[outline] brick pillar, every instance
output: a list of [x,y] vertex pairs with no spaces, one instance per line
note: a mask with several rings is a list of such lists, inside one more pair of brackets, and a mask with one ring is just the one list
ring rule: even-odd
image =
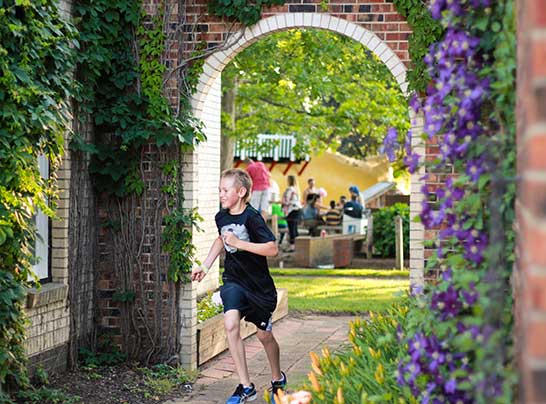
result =
[[181,296],[179,302],[180,329],[179,330],[179,361],[181,366],[189,370],[193,370],[197,368],[197,288],[195,283],[186,283],[181,286]]
[[[421,205],[424,197],[421,191],[423,183],[421,179],[424,174],[424,167],[420,167],[411,177],[410,210],[410,249],[409,253],[410,267],[410,283],[412,287],[424,287],[424,247],[423,243],[424,237],[424,228],[423,224],[414,220],[419,214],[421,210]],[[423,117],[420,113],[417,117],[412,111],[410,117],[412,121],[412,149],[421,156],[425,154],[425,149],[420,138],[423,130]]]
[[520,181],[518,185],[517,218],[518,223],[516,288],[516,324],[520,374],[521,378],[520,401],[524,403],[546,403],[546,157],[546,2],[542,0],[518,0],[517,5],[518,21],[517,134],[518,156],[518,170]]

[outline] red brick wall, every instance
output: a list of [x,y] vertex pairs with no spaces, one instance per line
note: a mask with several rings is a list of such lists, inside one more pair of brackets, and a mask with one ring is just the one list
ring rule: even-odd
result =
[[518,94],[517,117],[518,169],[520,180],[518,187],[517,215],[518,229],[518,252],[516,292],[518,296],[517,303],[517,336],[521,378],[521,394],[520,399],[522,403],[546,403],[546,154],[546,2],[542,0],[518,0],[518,67],[517,90]]
[[[406,66],[409,64],[408,44],[407,40],[411,30],[403,17],[397,13],[392,1],[384,0],[328,0],[327,11],[323,11],[320,4],[321,0],[302,0],[289,2],[281,6],[270,7],[264,10],[262,18],[284,13],[326,13],[354,23],[374,33],[389,46]],[[225,39],[230,23],[207,15],[207,0],[188,0],[186,4],[185,17],[187,24],[183,38],[188,44],[198,42],[202,40],[207,41],[209,47],[216,45]]]
[[[100,196],[98,202],[99,221],[97,273],[97,317],[99,335],[108,335],[111,341],[127,351],[136,346],[130,354],[135,357],[145,357],[154,361],[167,360],[177,353],[178,323],[178,293],[175,285],[167,280],[168,258],[161,248],[162,215],[167,211],[167,201],[160,190],[165,181],[162,175],[162,166],[178,154],[175,148],[163,147],[160,151],[152,143],[142,149],[142,170],[147,189],[142,196],[127,204],[120,204],[121,210],[130,212],[129,217],[135,220],[133,234],[130,230],[128,235],[122,236],[119,230],[113,230],[111,224],[118,226],[122,223],[128,229],[127,218],[120,219],[116,199]],[[167,49],[163,57],[168,69],[177,66],[181,58],[179,56],[180,42],[177,37],[183,23],[178,12],[178,1],[169,0],[166,16]],[[174,108],[179,102],[179,84],[177,75],[173,74],[165,86],[165,94]],[[129,309],[124,308],[122,303],[113,298],[114,294],[127,290],[136,291],[135,306],[129,305]],[[143,0],[143,7],[148,15],[157,15],[159,3],[155,0]],[[130,265],[133,270],[126,280],[123,276],[120,268]],[[153,356],[146,357],[153,344]],[[153,343],[148,335],[153,335]],[[125,310],[129,310],[130,318]]]

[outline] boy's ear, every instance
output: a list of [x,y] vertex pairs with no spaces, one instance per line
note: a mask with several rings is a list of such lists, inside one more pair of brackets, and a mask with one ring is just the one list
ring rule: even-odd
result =
[[243,186],[241,186],[238,191],[238,194],[241,199],[243,199],[246,195],[248,193],[247,189]]

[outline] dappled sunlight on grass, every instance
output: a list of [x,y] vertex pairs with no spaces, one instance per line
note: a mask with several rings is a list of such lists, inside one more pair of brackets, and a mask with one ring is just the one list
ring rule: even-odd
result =
[[399,298],[409,288],[409,279],[370,279],[354,277],[309,277],[274,276],[275,282],[278,288],[287,288],[289,292],[289,309],[293,311],[331,313],[349,313],[356,314],[371,311],[383,311]]
[[277,268],[273,268],[269,270],[273,276],[277,275],[282,276],[342,276],[384,278],[409,278],[409,270],[398,270],[394,269],[390,270],[372,269],[324,269],[302,268],[287,268],[281,269]]

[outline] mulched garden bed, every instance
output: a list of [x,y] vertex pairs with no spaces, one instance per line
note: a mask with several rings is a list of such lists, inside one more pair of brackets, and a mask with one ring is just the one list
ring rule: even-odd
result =
[[[161,378],[151,382],[155,384],[146,383],[145,373],[139,367],[124,364],[116,366],[102,367],[92,369],[83,368],[52,377],[50,383],[47,387],[53,389],[59,389],[69,394],[81,397],[80,403],[91,404],[157,404],[175,398],[181,398],[191,390],[191,384],[187,383],[172,384]],[[161,394],[170,386],[174,387],[169,393]]]

